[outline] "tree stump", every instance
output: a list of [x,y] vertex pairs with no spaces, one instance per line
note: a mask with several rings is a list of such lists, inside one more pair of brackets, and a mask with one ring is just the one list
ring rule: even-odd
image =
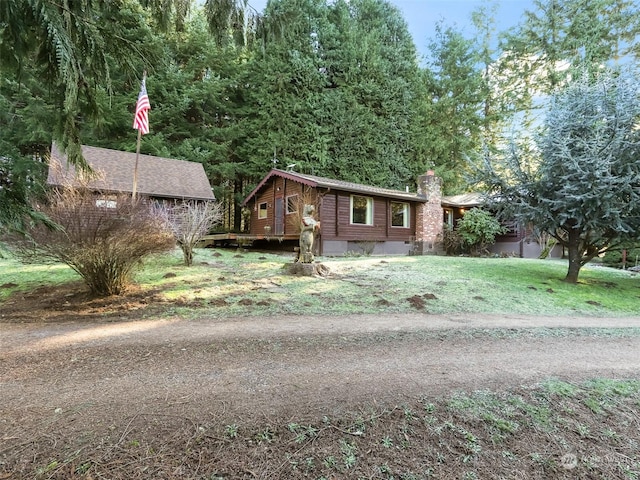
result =
[[295,263],[287,263],[284,267],[288,274],[292,275],[307,276],[320,276],[325,277],[329,275],[330,271],[328,267],[321,263],[301,263],[297,262]]

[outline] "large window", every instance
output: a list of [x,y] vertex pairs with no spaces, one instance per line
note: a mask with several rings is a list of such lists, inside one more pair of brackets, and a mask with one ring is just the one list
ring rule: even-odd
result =
[[398,227],[409,228],[409,213],[410,211],[408,203],[391,202],[391,225],[394,227]]
[[267,217],[267,203],[265,202],[261,203],[260,203],[258,207],[258,218],[261,219],[266,219]]
[[351,223],[354,224],[373,225],[373,199],[369,197],[354,195],[351,198]]

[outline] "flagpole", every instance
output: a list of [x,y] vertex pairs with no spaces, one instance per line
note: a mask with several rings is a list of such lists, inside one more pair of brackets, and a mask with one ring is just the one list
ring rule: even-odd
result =
[[133,177],[132,199],[134,202],[136,198],[137,186],[138,166],[140,150],[141,140],[141,130],[138,130],[137,140],[136,153],[135,163]]

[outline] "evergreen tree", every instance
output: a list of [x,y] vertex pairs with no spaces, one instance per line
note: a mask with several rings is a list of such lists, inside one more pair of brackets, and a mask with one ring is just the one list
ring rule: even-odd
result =
[[[70,162],[84,165],[80,147],[82,126],[89,124],[102,127],[109,123],[104,106],[112,92],[112,65],[130,80],[139,76],[142,70],[156,64],[158,59],[144,47],[148,45],[153,29],[165,29],[172,23],[179,32],[192,4],[191,0],[82,0],[70,2],[53,2],[46,0],[2,0],[0,8],[0,78],[9,78],[13,74],[21,83],[27,81],[31,72],[47,90],[43,103],[55,111],[45,124],[50,131],[46,146],[50,145],[52,137],[66,153]],[[207,0],[206,7],[210,27],[222,38],[239,38],[233,33],[242,30],[242,39],[248,39],[255,25],[255,12],[250,9],[246,0]],[[16,163],[14,157],[6,158],[8,150],[4,150],[3,171]],[[20,207],[13,203],[17,216],[21,212],[32,212],[25,202]],[[150,22],[143,8],[148,8],[159,23]],[[6,196],[8,188],[17,188],[15,182],[4,184]],[[17,192],[11,198],[29,201]],[[17,218],[4,212],[3,217]],[[8,226],[1,218],[0,226]]]
[[[149,73],[147,88],[152,106],[150,117],[151,131],[141,142],[141,152],[149,154],[201,162],[214,188],[216,198],[226,206],[226,212],[223,228],[240,228],[240,213],[236,210],[242,197],[235,183],[242,170],[236,149],[242,134],[239,124],[241,114],[246,50],[232,43],[218,44],[208,30],[206,20],[201,11],[194,11],[182,29],[155,35],[150,48],[157,52],[157,62]],[[114,82],[116,93],[109,95],[104,91],[99,92],[99,103],[103,113],[103,122],[91,124],[83,133],[83,138],[93,145],[130,151],[136,149],[136,136],[131,126],[139,79],[130,80],[114,67]]]
[[258,50],[250,65],[248,105],[253,110],[247,120],[250,131],[242,156],[255,163],[249,168],[256,181],[270,168],[274,155],[282,168],[294,163],[299,171],[381,186],[402,188],[419,170],[411,144],[412,126],[418,102],[418,71],[415,49],[405,23],[398,11],[383,0],[337,1],[330,5],[321,0],[281,0],[270,2],[265,12],[262,50]]
[[327,92],[334,105],[338,99],[341,106],[334,116],[329,158],[335,163],[332,172],[336,177],[359,182],[400,189],[414,182],[414,178],[425,170],[425,159],[418,155],[413,145],[416,133],[412,128],[418,117],[422,93],[416,50],[405,21],[398,10],[387,2],[379,0],[360,0],[347,2],[336,2],[334,8],[337,29],[342,40],[339,46],[328,58],[330,65],[327,77],[329,81]]
[[500,50],[497,44],[496,21],[496,15],[498,3],[487,6],[482,6],[472,12],[471,18],[475,28],[476,48],[478,60],[478,70],[482,72],[483,81],[478,83],[483,100],[482,111],[483,122],[481,126],[483,143],[486,149],[494,149],[502,143],[502,138],[509,119],[513,118],[512,102],[509,84],[511,79],[504,77],[499,67]]
[[522,224],[530,224],[550,234],[568,250],[569,264],[566,282],[577,283],[580,269],[585,263],[623,241],[636,237],[640,227],[640,165],[637,160],[640,149],[640,133],[637,128],[637,122],[640,117],[640,83],[638,77],[606,71],[593,81],[588,73],[570,84],[554,96],[544,126],[544,130],[537,143],[539,151],[539,165],[534,169],[529,162],[523,162],[519,151],[515,148],[506,154],[503,163],[497,160],[487,165],[485,180],[496,196],[496,205],[505,217],[518,220]]
[[509,71],[509,75],[520,78],[519,91],[526,93],[520,96],[519,109],[530,109],[535,107],[533,101],[536,96],[551,94],[573,77],[586,73],[597,76],[603,66],[617,62],[620,58],[637,49],[640,32],[640,12],[632,0],[534,0],[534,9],[525,12],[525,20],[515,31],[505,36],[503,66],[503,71]]
[[431,55],[425,75],[425,82],[431,98],[426,108],[424,134],[427,140],[428,157],[435,167],[436,173],[443,178],[445,188],[448,193],[454,193],[464,189],[466,184],[465,178],[475,160],[475,155],[482,150],[482,137],[486,123],[485,111],[488,94],[487,84],[480,67],[478,49],[472,40],[464,38],[462,34],[451,27],[446,27],[441,23],[436,26],[436,36],[429,46]]

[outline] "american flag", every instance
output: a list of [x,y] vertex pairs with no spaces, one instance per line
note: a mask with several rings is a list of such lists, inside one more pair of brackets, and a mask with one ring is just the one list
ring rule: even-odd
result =
[[139,130],[141,134],[145,134],[149,133],[149,124],[148,111],[151,107],[149,101],[146,88],[146,78],[143,78],[140,91],[137,102],[133,124],[133,128]]

